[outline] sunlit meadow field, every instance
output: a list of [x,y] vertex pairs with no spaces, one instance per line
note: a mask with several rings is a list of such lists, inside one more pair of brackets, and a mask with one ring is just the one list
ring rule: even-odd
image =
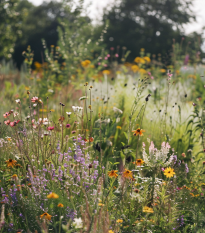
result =
[[169,66],[163,64],[160,58],[151,57],[143,48],[132,63],[125,62],[128,55],[124,47],[119,57],[119,48],[111,48],[110,51],[101,50],[100,54],[81,57],[73,60],[66,55],[66,45],[62,44],[58,47],[52,46],[45,51],[46,59],[45,63],[33,62],[33,53],[30,47],[24,53],[25,61],[20,73],[11,62],[1,62],[1,87],[0,98],[1,102],[0,149],[0,228],[0,232],[57,233],[82,232],[102,233],[165,232],[205,232],[205,204],[204,200],[205,190],[205,157],[204,130],[205,124],[204,93],[205,83],[204,76],[205,68],[199,57],[190,61],[179,49],[175,51]]

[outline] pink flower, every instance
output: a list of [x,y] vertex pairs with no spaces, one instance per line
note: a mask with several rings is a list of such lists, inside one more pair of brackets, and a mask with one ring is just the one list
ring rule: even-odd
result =
[[151,72],[147,72],[149,76],[150,74],[151,76]]
[[70,128],[70,124],[68,124],[67,123],[66,128]]
[[34,97],[31,99],[31,103],[32,102],[34,103],[38,101],[38,97]]
[[154,79],[153,75],[152,77],[151,75],[151,79]]
[[52,131],[54,129],[54,125],[52,128],[50,125],[47,129],[48,131]]
[[171,77],[173,76],[173,74],[167,73],[168,76]]
[[108,54],[107,57],[110,57],[110,54]]
[[115,54],[115,57],[119,57],[119,55],[117,54]]
[[14,122],[10,122],[10,126],[12,127],[16,124]]
[[3,114],[3,117],[6,118],[11,115],[8,113],[10,112],[5,112],[7,113]]
[[3,122],[7,125],[11,124],[10,123],[10,120],[8,120]]
[[160,169],[163,171],[166,169],[162,168]]

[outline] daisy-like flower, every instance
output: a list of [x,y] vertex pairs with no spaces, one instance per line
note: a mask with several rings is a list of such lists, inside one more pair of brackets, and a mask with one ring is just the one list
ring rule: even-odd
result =
[[9,112],[5,112],[7,113],[3,114],[3,117],[6,118],[10,116]]
[[124,222],[123,221],[122,219],[119,219],[115,222],[120,223]]
[[38,97],[33,97],[31,100],[31,102],[36,103],[34,102],[38,102]]
[[19,104],[21,103],[20,99],[16,99],[15,101],[18,105]]
[[6,161],[7,165],[7,167],[11,167],[16,166],[14,165],[18,162],[16,160],[10,159]]
[[164,171],[164,175],[168,178],[169,178],[173,177],[175,173],[174,171],[175,170],[170,167],[166,168]]
[[54,128],[54,126],[50,126],[46,129],[49,131],[52,131]]
[[73,113],[71,112],[66,112],[66,113],[70,118],[70,115]]
[[40,216],[41,219],[45,218],[45,219],[50,221],[52,216],[50,215],[46,212],[41,215]]
[[53,192],[51,192],[48,196],[47,194],[47,198],[51,199],[55,199],[59,198],[59,196]]
[[143,212],[150,213],[154,213],[153,209],[148,207],[149,206],[145,206],[144,208],[143,206]]
[[143,132],[145,132],[145,130],[138,128],[138,129],[131,131],[135,133],[132,135],[137,136],[139,136],[137,135],[143,136]]
[[125,171],[123,173],[123,177],[128,178],[132,178],[133,176],[132,175],[132,171],[125,169]]
[[61,208],[65,206],[61,203],[59,203],[57,207],[60,207]]
[[108,176],[112,178],[113,177],[117,178],[118,176],[117,172],[119,172],[117,170],[113,170],[108,172]]
[[141,166],[144,162],[142,159],[138,159],[134,162],[132,163],[136,165],[138,166]]

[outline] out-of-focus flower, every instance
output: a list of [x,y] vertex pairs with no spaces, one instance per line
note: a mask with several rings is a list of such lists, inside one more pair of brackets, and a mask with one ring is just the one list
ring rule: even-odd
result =
[[31,102],[36,103],[34,102],[38,102],[38,97],[33,97],[31,100]]
[[143,136],[143,132],[145,132],[145,130],[139,128],[136,130],[131,131],[135,133],[132,135],[137,136],[139,136],[137,135]]
[[145,206],[144,208],[143,206],[143,212],[150,213],[154,213],[153,209],[149,207]]
[[61,208],[65,206],[61,203],[59,203],[58,206],[59,207]]
[[45,212],[46,213],[44,213],[41,215],[40,216],[41,219],[45,218],[45,219],[50,221],[52,216]]
[[53,192],[49,194],[48,193],[47,198],[51,199],[55,199],[59,198],[59,196]]
[[86,61],[82,61],[81,64],[84,68],[88,67],[91,62],[90,60],[84,60]]
[[134,162],[132,163],[136,165],[138,166],[141,166],[144,162],[142,159],[138,159]]
[[6,161],[7,165],[7,167],[11,167],[16,166],[14,165],[18,162],[16,160],[10,159]]
[[125,171],[123,173],[123,177],[126,178],[132,178],[133,176],[132,175],[132,171],[131,171],[127,169],[125,169]]
[[108,176],[112,178],[113,177],[117,178],[118,176],[117,172],[119,171],[117,170],[113,170],[108,172]]
[[109,75],[110,73],[110,71],[108,70],[103,70],[102,74],[103,73],[105,75]]

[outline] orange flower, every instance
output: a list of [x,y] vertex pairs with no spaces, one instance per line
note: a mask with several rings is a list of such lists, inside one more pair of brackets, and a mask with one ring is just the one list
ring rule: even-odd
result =
[[94,140],[93,136],[92,138],[91,136],[89,139],[89,142],[93,142]]
[[145,130],[138,128],[138,129],[131,131],[135,133],[132,135],[137,136],[139,136],[137,135],[143,136],[143,132],[145,132]]
[[123,173],[123,177],[128,178],[133,178],[132,173],[130,170],[125,169],[125,171]]
[[52,216],[45,212],[46,213],[44,213],[41,215],[40,216],[41,219],[44,218],[50,221]]
[[62,207],[61,208],[65,206],[61,203],[60,204],[59,202],[58,207]]
[[135,164],[138,166],[141,166],[144,162],[142,159],[138,159],[134,162],[132,163]]
[[113,170],[109,172],[108,171],[108,176],[112,178],[113,177],[117,178],[118,176],[117,172],[119,172],[117,170]]
[[60,197],[56,194],[52,192],[52,194],[51,192],[48,196],[47,194],[47,198],[52,199],[56,199]]
[[7,167],[11,167],[16,166],[14,165],[18,162],[16,160],[10,159],[6,161],[7,165]]

